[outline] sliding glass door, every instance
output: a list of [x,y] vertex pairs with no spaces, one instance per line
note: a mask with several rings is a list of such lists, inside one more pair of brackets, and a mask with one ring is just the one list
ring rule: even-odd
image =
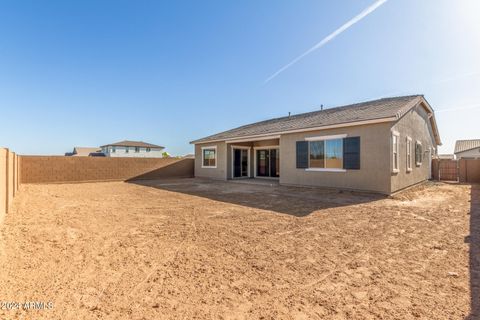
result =
[[236,178],[248,177],[249,175],[249,154],[248,156],[249,150],[247,149],[240,149],[234,148],[233,151],[233,177]]
[[257,177],[279,177],[279,151],[278,147],[273,149],[257,149],[256,152],[256,169],[255,167]]

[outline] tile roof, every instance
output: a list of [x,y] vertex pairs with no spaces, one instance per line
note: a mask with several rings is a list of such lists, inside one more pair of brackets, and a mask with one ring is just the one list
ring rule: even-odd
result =
[[122,141],[101,146],[102,148],[108,146],[116,146],[135,147],[139,147],[154,148],[158,148],[165,149],[163,148],[165,147],[139,141],[131,141],[126,140]]
[[92,153],[97,153],[101,152],[101,149],[97,147],[75,147],[73,152],[72,155],[75,156],[88,156]]
[[455,149],[454,154],[466,151],[477,148],[480,148],[480,139],[473,139],[469,140],[457,140],[455,145]]
[[409,96],[386,98],[338,107],[273,119],[259,122],[243,126],[216,134],[197,140],[190,143],[199,143],[211,141],[219,141],[237,138],[259,135],[265,135],[279,133],[285,131],[314,128],[332,125],[338,125],[361,121],[374,120],[394,117],[399,118],[419,102],[423,100],[423,95],[414,95]]

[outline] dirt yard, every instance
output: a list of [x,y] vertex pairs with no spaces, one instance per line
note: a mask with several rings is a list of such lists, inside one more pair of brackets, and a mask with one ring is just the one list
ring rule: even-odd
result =
[[23,185],[12,211],[0,227],[0,302],[53,302],[53,309],[33,310],[0,310],[0,319],[364,319],[477,319],[480,301],[479,199],[480,186],[437,184],[431,183],[403,193],[391,199],[367,194],[300,188],[216,182],[188,179],[138,184],[120,182],[64,185]]

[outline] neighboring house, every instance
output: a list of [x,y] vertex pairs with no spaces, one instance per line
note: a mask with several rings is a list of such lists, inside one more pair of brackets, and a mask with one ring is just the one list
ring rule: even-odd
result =
[[155,158],[161,158],[163,153],[164,147],[152,144],[139,141],[128,141],[126,140],[119,142],[105,145],[101,147],[102,152],[108,157],[132,157]]
[[195,176],[217,179],[262,178],[278,179],[280,184],[289,185],[315,186],[370,191],[388,194],[429,179],[431,175],[431,160],[441,144],[433,110],[422,95],[388,98],[318,111],[273,119],[251,124],[216,134],[191,142],[195,147]]
[[64,155],[69,156],[83,156],[85,157],[90,156],[99,156],[101,157],[106,155],[104,153],[103,155],[101,148],[95,147],[75,147],[71,153],[67,153]]
[[457,159],[465,158],[470,159],[475,159],[480,158],[480,139],[474,139],[470,140],[460,140],[456,141],[455,147],[455,151],[454,152]]

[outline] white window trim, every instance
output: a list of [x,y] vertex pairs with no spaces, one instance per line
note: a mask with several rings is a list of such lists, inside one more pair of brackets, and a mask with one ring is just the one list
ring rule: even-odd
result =
[[[332,140],[343,139],[347,137],[347,134],[340,134],[338,135],[318,136],[310,137],[306,137],[305,140],[309,142],[308,145],[308,166],[310,167],[305,169],[306,172],[345,172],[348,170],[341,168],[311,168],[310,165],[310,142]],[[341,160],[344,161],[344,159]]]
[[320,141],[329,140],[342,139],[347,137],[347,134],[341,134],[337,135],[319,136],[307,137],[306,136],[305,141]]
[[314,171],[321,172],[344,172],[348,171],[346,169],[334,168],[306,168],[305,171],[316,172]]
[[[422,152],[420,153],[421,157],[420,156],[421,162],[417,162],[416,160],[417,160],[415,156],[415,158],[416,166],[419,167],[422,165],[423,161],[423,146],[421,141],[417,140],[416,139],[416,144],[418,144],[422,147]],[[415,155],[416,153],[416,145],[415,146]]]
[[[411,137],[407,136],[406,141],[406,155],[407,159],[406,164],[407,169],[405,170],[408,172],[412,172],[413,168],[412,167],[413,160],[412,162],[412,147],[413,141]],[[410,151],[409,149],[410,146]]]
[[[392,131],[392,156],[391,160],[392,166],[392,172],[395,173],[399,173],[400,162],[399,161],[399,143],[400,133],[397,131]],[[394,136],[397,137],[396,150],[394,150],[393,138]],[[397,162],[397,168],[394,167],[395,161],[395,153],[397,158],[396,164]]]
[[[201,164],[201,168],[210,169],[215,169],[217,168],[218,156],[217,150],[217,146],[204,146],[206,147],[201,147],[201,160],[202,160]],[[215,166],[205,166],[204,163],[204,150],[206,149],[210,149],[208,150],[214,149],[215,151]]]

